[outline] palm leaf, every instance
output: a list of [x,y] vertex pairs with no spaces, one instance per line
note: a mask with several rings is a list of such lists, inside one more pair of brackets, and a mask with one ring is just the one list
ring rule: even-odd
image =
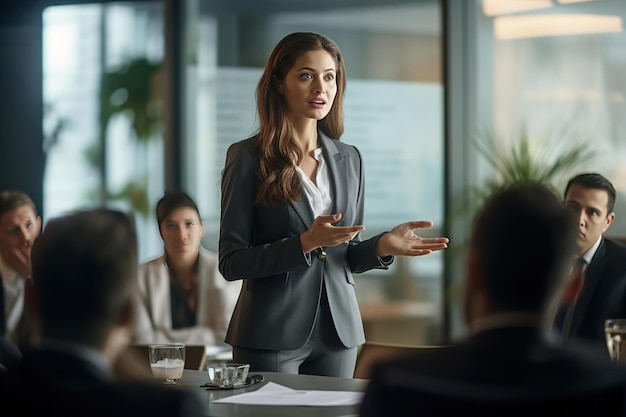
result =
[[594,157],[594,152],[590,147],[589,142],[583,140],[580,135],[569,131],[551,132],[549,136],[531,137],[526,126],[521,126],[518,136],[511,141],[512,145],[504,146],[502,138],[498,138],[491,132],[484,132],[472,142],[478,153],[493,169],[494,176],[485,180],[482,184],[471,189],[469,195],[469,201],[464,202],[453,215],[472,213],[483,204],[486,199],[497,190],[511,186],[518,185],[540,184],[559,190],[560,182],[572,175]]

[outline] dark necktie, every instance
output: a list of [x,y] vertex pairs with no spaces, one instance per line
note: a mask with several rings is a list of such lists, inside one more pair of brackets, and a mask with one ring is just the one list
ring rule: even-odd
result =
[[586,262],[582,257],[578,257],[573,264],[569,284],[566,289],[555,319],[555,327],[560,334],[563,341],[567,340],[569,338],[575,306],[584,284],[584,267]]

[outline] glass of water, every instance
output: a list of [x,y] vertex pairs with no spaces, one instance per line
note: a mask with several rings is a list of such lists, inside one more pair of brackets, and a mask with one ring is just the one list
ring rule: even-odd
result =
[[226,387],[229,386],[234,386],[246,384],[246,379],[248,374],[250,365],[248,364],[226,363],[224,364],[219,364],[209,365],[207,368],[210,382],[214,385]]
[[149,357],[152,373],[155,378],[162,381],[166,384],[176,384],[182,376],[185,362],[185,354],[186,349],[184,344],[154,344],[149,346]]
[[605,327],[604,325],[607,347],[608,351],[612,361],[626,363],[626,318],[619,318],[617,319],[609,319],[605,321]]

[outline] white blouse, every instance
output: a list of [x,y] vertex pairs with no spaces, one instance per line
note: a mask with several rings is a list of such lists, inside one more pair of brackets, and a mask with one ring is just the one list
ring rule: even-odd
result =
[[296,166],[297,171],[300,175],[302,179],[304,193],[310,203],[314,216],[325,215],[331,214],[332,206],[332,202],[329,172],[322,153],[322,148],[318,148],[314,150],[314,157],[318,162],[318,166],[316,174],[316,181],[317,185],[309,178],[299,166]]

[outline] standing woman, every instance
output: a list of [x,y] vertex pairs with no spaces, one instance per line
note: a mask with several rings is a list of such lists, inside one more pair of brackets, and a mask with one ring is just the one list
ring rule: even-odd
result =
[[390,231],[362,241],[358,233],[363,230],[364,184],[362,158],[357,148],[339,141],[343,128],[343,100],[345,85],[345,68],[340,50],[332,40],[316,33],[293,33],[281,39],[270,56],[256,90],[260,130],[255,136],[229,146],[222,176],[221,222],[219,248],[219,270],[228,281],[244,279],[244,283],[228,329],[226,342],[233,346],[233,355],[236,362],[251,364],[251,370],[322,375],[353,378],[358,346],[366,342],[355,292],[353,274],[377,268],[387,269],[395,256],[420,256],[447,247],[448,238],[421,238],[413,233],[414,229],[433,226],[431,221],[419,221],[400,224]]

